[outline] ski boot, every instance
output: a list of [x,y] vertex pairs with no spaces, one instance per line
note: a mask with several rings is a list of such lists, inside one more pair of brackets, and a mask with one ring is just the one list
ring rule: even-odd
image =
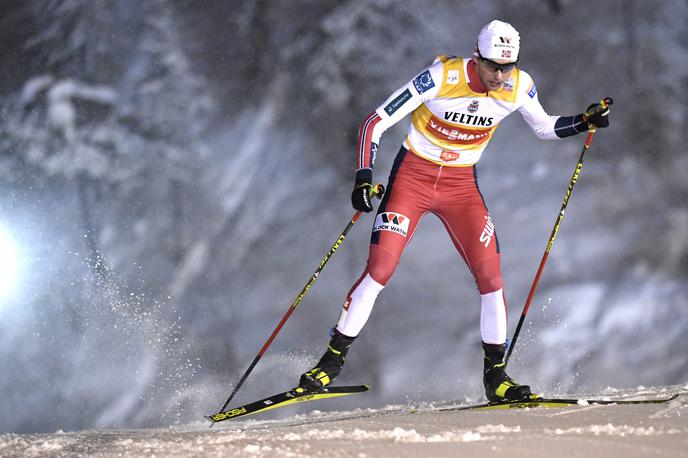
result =
[[505,366],[504,357],[506,349],[506,344],[489,344],[483,343],[483,348],[485,352],[483,381],[487,399],[491,402],[516,401],[522,401],[535,399],[539,396],[531,394],[531,388],[527,385],[520,385],[508,376],[505,371]]
[[299,386],[294,390],[299,393],[308,392],[317,392],[321,390],[332,383],[338,375],[344,363],[347,352],[356,337],[349,337],[344,335],[335,328],[332,329],[332,336],[328,348],[314,368],[301,375]]

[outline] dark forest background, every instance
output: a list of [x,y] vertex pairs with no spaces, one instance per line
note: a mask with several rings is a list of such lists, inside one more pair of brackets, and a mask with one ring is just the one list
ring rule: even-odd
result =
[[[688,327],[688,193],[686,141],[688,88],[688,2],[624,0],[402,1],[380,0],[322,1],[6,0],[0,6],[0,234],[14,246],[16,257],[0,253],[15,272],[0,295],[0,432],[18,432],[169,425],[195,420],[219,407],[354,212],[350,208],[358,123],[391,93],[443,53],[470,56],[480,27],[495,18],[512,23],[521,33],[521,66],[535,78],[543,107],[552,114],[574,115],[606,95],[614,98],[610,127],[595,137],[510,366],[514,376],[549,394],[639,386],[688,383],[688,357],[683,349]],[[481,397],[479,303],[476,286],[437,219],[428,214],[352,351],[340,383],[370,383],[374,388],[365,405]],[[584,140],[582,136],[557,142],[538,141],[517,113],[502,124],[479,164],[480,184],[501,241],[511,336]],[[371,216],[360,220],[237,396],[237,403],[288,389],[321,354],[348,289],[364,267]],[[384,182],[409,121],[403,121],[383,135],[375,179]]]

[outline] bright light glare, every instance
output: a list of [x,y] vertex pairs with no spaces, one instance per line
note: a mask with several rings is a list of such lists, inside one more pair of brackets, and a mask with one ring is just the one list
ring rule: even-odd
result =
[[8,297],[16,283],[16,279],[18,266],[18,253],[17,246],[8,233],[0,228],[0,299],[4,299]]

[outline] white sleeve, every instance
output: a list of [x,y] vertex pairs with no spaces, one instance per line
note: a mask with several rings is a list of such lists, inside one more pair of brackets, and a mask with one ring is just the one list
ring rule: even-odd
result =
[[443,63],[437,58],[433,64],[422,71],[410,81],[396,90],[372,113],[364,120],[360,127],[359,132],[358,168],[373,168],[377,149],[383,132],[412,112],[422,104],[436,97],[440,90],[443,80],[444,71]]
[[423,103],[435,98],[439,92],[443,77],[443,63],[437,59],[431,66],[425,69],[410,81],[395,91],[375,110],[381,119],[377,126],[379,130],[379,136],[373,136],[378,139],[384,131],[402,119],[417,108]]
[[519,86],[519,90],[518,99],[521,103],[518,109],[525,121],[531,128],[537,137],[544,139],[556,139],[561,138],[556,135],[554,127],[556,122],[560,117],[547,114],[539,101],[536,86],[531,76],[524,71],[521,71]]

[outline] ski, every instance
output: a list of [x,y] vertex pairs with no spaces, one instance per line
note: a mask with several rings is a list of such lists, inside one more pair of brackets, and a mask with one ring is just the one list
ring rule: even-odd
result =
[[491,402],[466,406],[457,406],[440,408],[439,411],[481,410],[494,410],[517,409],[542,407],[547,408],[559,408],[574,405],[624,405],[647,404],[657,404],[669,402],[677,398],[679,395],[678,393],[665,398],[659,398],[636,400],[610,400],[588,399],[572,399],[550,398],[536,398],[525,401],[515,401]]
[[284,392],[235,408],[223,411],[206,417],[214,423],[230,419],[233,419],[297,403],[350,395],[367,391],[370,389],[368,385],[361,385],[357,386],[338,386],[325,388],[315,393],[298,393],[294,389]]

